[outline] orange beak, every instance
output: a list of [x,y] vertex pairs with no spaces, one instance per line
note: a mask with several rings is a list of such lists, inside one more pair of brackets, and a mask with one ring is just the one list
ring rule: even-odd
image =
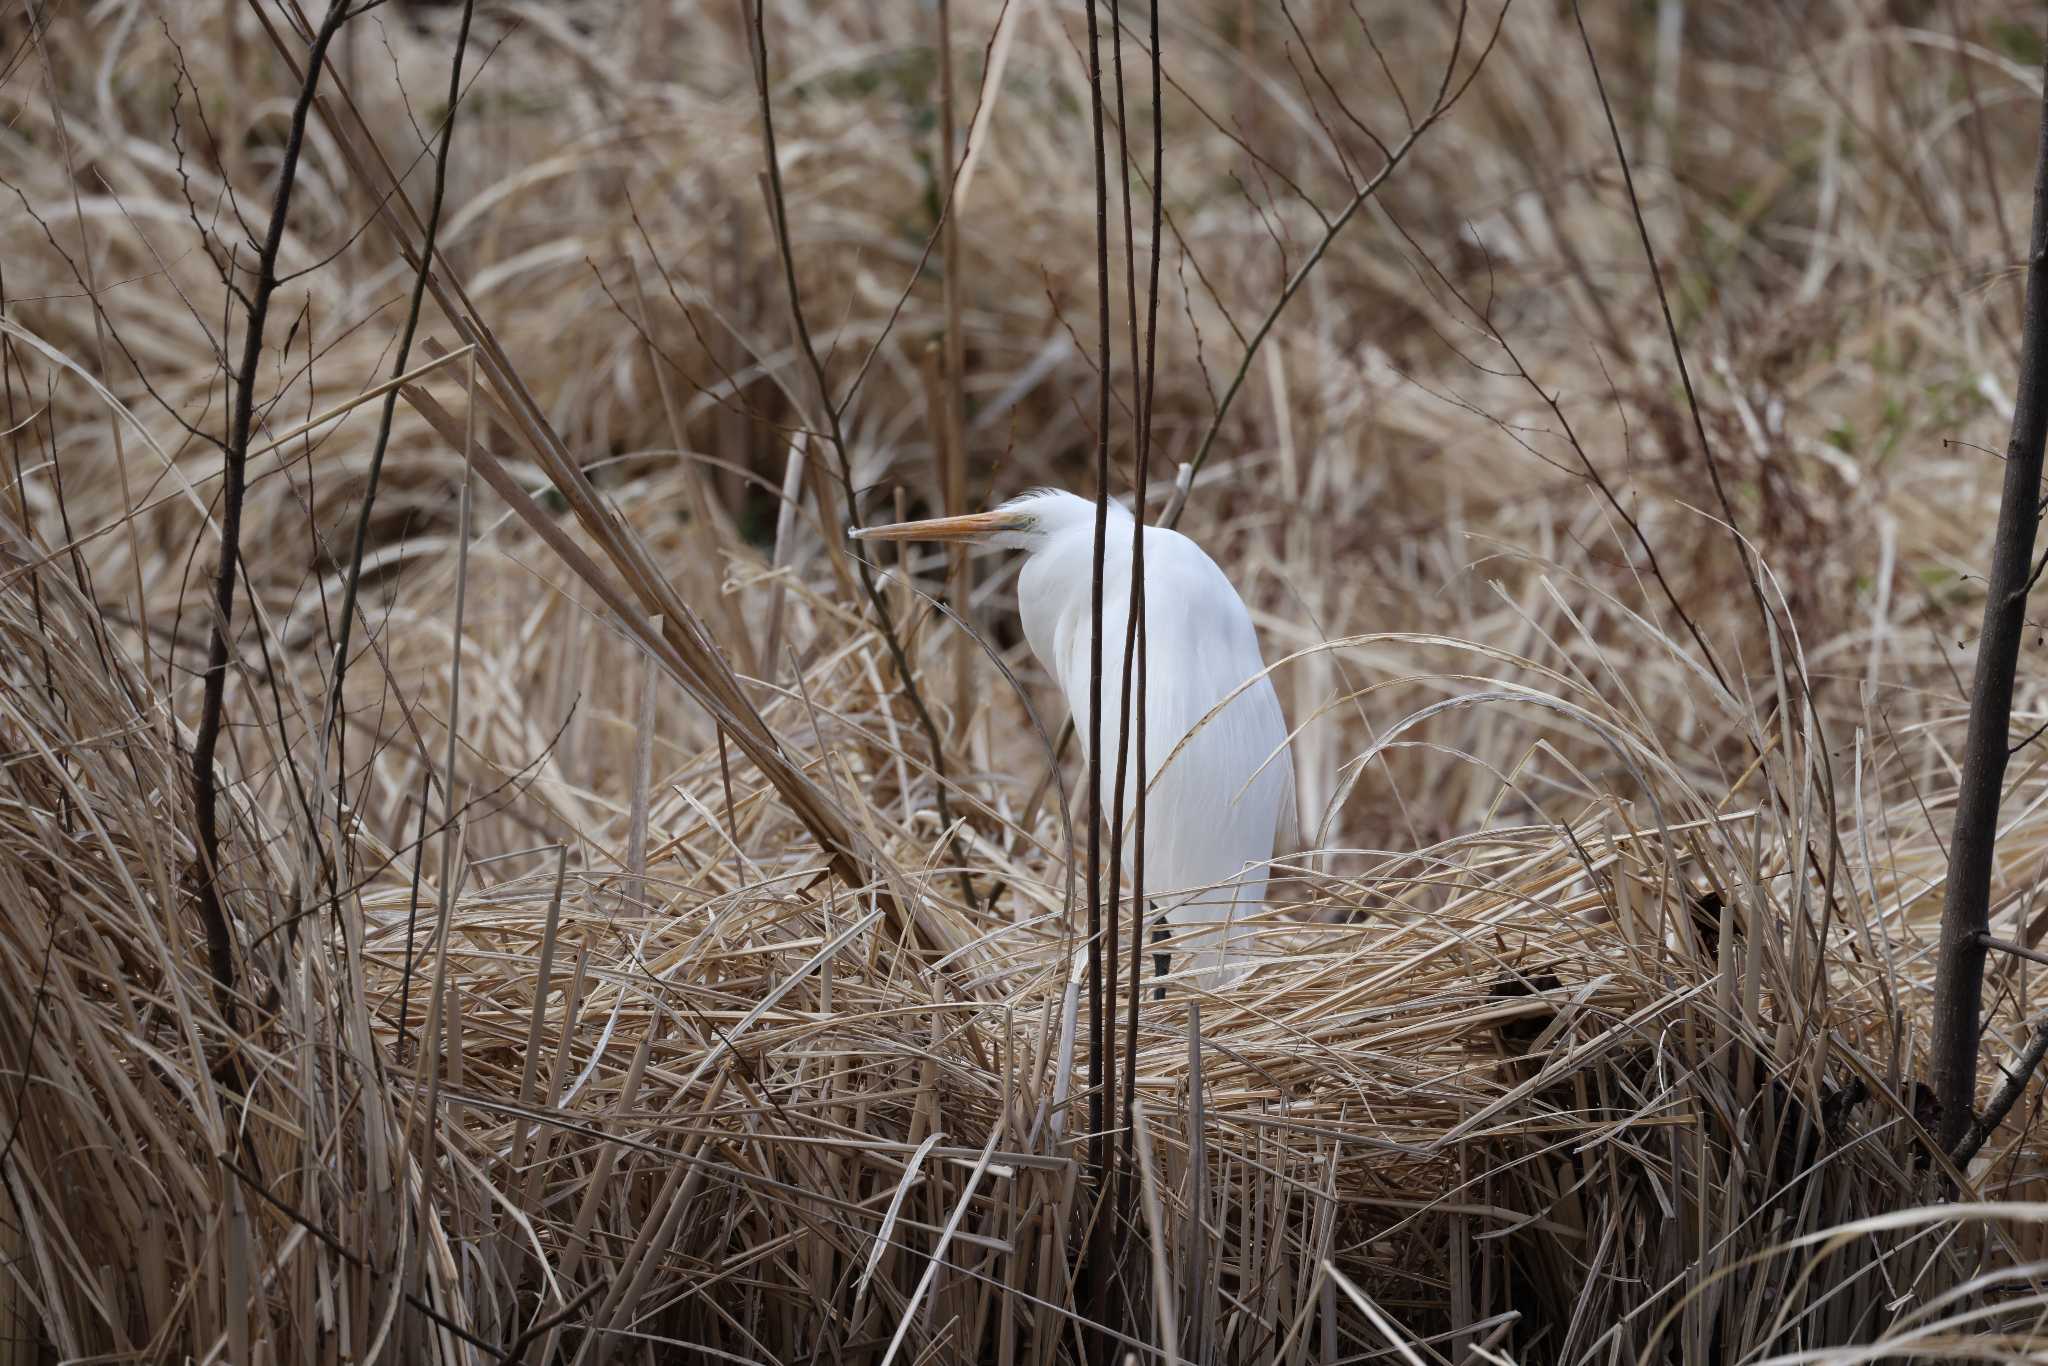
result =
[[853,529],[849,535],[856,540],[954,542],[973,542],[1002,531],[1020,528],[1022,522],[1018,514],[997,509],[968,515],[914,521]]

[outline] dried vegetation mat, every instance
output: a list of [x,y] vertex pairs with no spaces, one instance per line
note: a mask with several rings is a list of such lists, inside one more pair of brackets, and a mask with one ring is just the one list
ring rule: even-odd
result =
[[[1013,566],[850,558],[844,519],[1016,490],[1088,479],[1092,206],[1077,6],[954,4],[962,145],[955,308],[938,286],[931,11],[909,3],[771,15],[788,251],[767,218],[747,26],[680,5],[482,5],[418,349],[389,384],[434,158],[451,12],[389,3],[349,29],[311,128],[264,360],[228,643],[216,837],[233,983],[212,971],[193,763],[221,542],[219,445],[247,246],[275,182],[303,37],[294,8],[108,4],[10,20],[0,284],[0,1360],[1081,1362],[1111,1347],[1149,1362],[1781,1362],[2039,1358],[2044,1286],[2038,1083],[1962,1172],[1931,1147],[1924,1036],[1971,629],[2009,399],[2010,203],[2023,202],[2040,57],[2026,5],[1818,15],[1716,3],[1592,8],[1585,48],[1568,6],[1471,6],[1450,61],[1464,94],[1368,196],[1377,126],[1397,128],[1453,37],[1400,5],[1192,6],[1166,29],[1172,146],[1155,420],[1161,470],[1216,441],[1185,520],[1252,603],[1293,726],[1302,820],[1242,984],[1121,999],[1129,1103],[1096,1089],[1073,870],[1077,767],[1050,764],[1059,704],[1016,635]],[[2036,942],[2048,750],[2015,734],[1993,932]],[[1592,49],[1615,95],[1698,385],[1692,428],[1592,88],[1561,84]],[[1987,984],[1986,1100],[2040,1009],[2032,962],[2000,957]],[[825,423],[787,305],[808,298],[836,423]],[[967,343],[951,438],[938,359],[950,327]],[[1254,352],[1246,343],[1310,251],[1318,264]],[[361,600],[338,698],[336,616],[352,582]],[[348,548],[383,450],[361,573]]]

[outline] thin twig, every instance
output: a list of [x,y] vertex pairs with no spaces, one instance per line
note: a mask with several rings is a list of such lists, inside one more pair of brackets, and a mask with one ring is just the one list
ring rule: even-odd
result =
[[1980,932],[1975,936],[1979,945],[1988,950],[1995,950],[2041,964],[2048,965],[2048,953],[2014,942],[1993,936],[1987,932]]
[[[769,88],[768,51],[763,0],[745,0],[753,37],[756,89],[762,124],[769,208],[797,345],[805,358],[826,416],[848,520],[856,516],[856,494],[839,405],[835,403],[824,364],[811,336],[796,277],[796,265],[787,222],[787,204],[780,173]],[[942,830],[954,829],[947,791],[950,785],[943,740],[919,688],[895,622],[866,557],[855,556],[854,561],[867,598],[910,705],[930,748],[936,805]],[[968,857],[956,840],[954,850],[962,899],[971,908],[976,900],[966,867]],[[827,508],[819,506],[820,517],[827,517]],[[824,529],[829,545],[832,530]]]
[[[338,722],[370,524],[393,424],[399,389],[394,387],[385,392],[365,481],[339,613],[333,671],[320,733],[323,766]],[[393,379],[406,373],[436,250],[436,240],[445,198],[449,150],[462,91],[460,80],[476,0],[464,0],[455,52],[450,67],[446,114],[439,132],[433,191],[405,319],[392,367]]]
[[[1342,210],[1334,216],[1318,242],[1288,278],[1281,291],[1247,341],[1246,349],[1206,428],[1191,462],[1191,475],[1198,474],[1208,458],[1236,395],[1241,389],[1260,348],[1285,309],[1355,215],[1373,197],[1429,130],[1452,110],[1479,74],[1496,44],[1513,0],[1505,0],[1486,43],[1463,80],[1453,84],[1455,69],[1463,50],[1464,26],[1470,0],[1462,0],[1455,18],[1456,32],[1435,103],[1403,140],[1389,151],[1383,164],[1364,185],[1356,189]],[[1177,526],[1181,503],[1171,521],[1162,516],[1161,526]]]
[[1086,881],[1087,970],[1090,1017],[1089,1165],[1097,1197],[1086,1246],[1087,1316],[1096,1327],[1095,1352],[1108,1353],[1108,1308],[1112,1301],[1114,1277],[1110,1255],[1109,1150],[1105,1125],[1114,1060],[1110,1045],[1115,1035],[1105,1013],[1103,881],[1102,726],[1106,544],[1110,497],[1110,435],[1112,367],[1112,319],[1109,288],[1108,197],[1098,0],[1086,0],[1096,233],[1097,337],[1096,493],[1091,555],[1088,714],[1086,747],[1088,858]]
[[[1138,415],[1134,521],[1139,530],[1134,539],[1132,568],[1135,665],[1136,669],[1134,759],[1140,778],[1134,814],[1133,907],[1130,967],[1132,1005],[1126,1033],[1124,1127],[1127,1145],[1131,1141],[1137,1072],[1136,1054],[1144,921],[1147,805],[1150,787],[1147,751],[1148,662],[1144,560],[1145,501],[1149,483],[1157,373],[1158,306],[1160,294],[1161,236],[1164,207],[1164,124],[1162,43],[1158,0],[1150,6],[1149,66],[1153,112],[1151,257],[1148,282],[1142,400]],[[1126,674],[1132,663],[1127,653]]]
[[1951,1152],[1950,1159],[1959,1168],[1966,1168],[1971,1161],[2024,1093],[2029,1082],[2048,1052],[2048,1016],[2035,1021],[2028,1043],[2005,1073],[2005,1078],[1982,1115],[1971,1119],[1962,1139]]
[[[1133,703],[1133,656],[1142,618],[1143,480],[1136,482],[1130,583],[1119,679],[1119,749],[1116,757],[1110,809],[1110,860],[1104,933],[1106,951],[1105,996],[1109,1014],[1102,1085],[1112,1110],[1121,1109],[1122,1091],[1117,1077],[1118,1015],[1121,1010],[1119,941],[1124,812],[1130,765],[1130,743]],[[1141,368],[1135,257],[1120,0],[1109,0],[1112,69],[1115,86],[1118,160],[1120,172],[1124,267],[1133,392],[1130,412],[1142,427],[1144,375]],[[1113,1178],[1112,1231],[1119,1238],[1116,1253],[1117,1280],[1121,1281],[1128,1248],[1130,1135],[1127,1130],[1118,1146]],[[1137,961],[1133,959],[1129,1019],[1134,1030],[1141,996]],[[1133,895],[1133,921],[1143,925],[1143,902]]]
[[1691,423],[1715,494],[1760,615],[1768,622],[1771,616],[1748,546],[1741,535],[1739,520],[1726,489],[1718,457],[1706,433],[1704,421],[1662,277],[1659,262],[1635,186],[1632,170],[1591,40],[1577,0],[1573,2],[1573,12],[1616,155],[1632,217],[1645,256],[1667,336],[1686,399]]
[[241,361],[235,379],[235,398],[224,447],[220,559],[216,578],[208,656],[199,722],[193,746],[192,767],[199,859],[197,894],[218,1006],[230,1034],[238,1033],[232,941],[221,898],[216,751],[224,719],[226,680],[248,455],[268,311],[278,284],[276,265],[286,226],[308,117],[329,45],[349,15],[349,0],[332,0],[309,49],[305,76],[296,99],[278,172],[271,216],[257,260],[255,287],[250,299]]
[[[1163,204],[1163,107],[1161,103],[1158,16],[1156,1],[1151,11],[1150,61],[1153,137],[1150,293],[1145,334],[1141,340],[1130,175],[1122,175],[1122,208],[1136,454],[1130,580],[1120,678],[1120,726],[1111,814],[1107,993],[1112,1014],[1123,1008],[1118,989],[1118,921],[1123,901],[1118,883],[1124,845],[1127,785],[1135,751],[1137,782],[1132,878],[1128,1008],[1124,1020],[1123,1084],[1119,1093],[1114,1069],[1105,1070],[1113,1099],[1120,1107],[1123,1136],[1119,1148],[1114,1203],[1116,1228],[1132,1230],[1132,1109],[1136,1087],[1136,1039],[1143,1000],[1142,971],[1145,912],[1144,883],[1144,816],[1149,785],[1146,762],[1145,535],[1158,290],[1160,221]],[[1112,53],[1116,84],[1119,164],[1127,166],[1130,158],[1123,64],[1122,26],[1119,0],[1111,0]],[[1113,1035],[1107,1040],[1113,1057],[1117,1041]],[[1120,1245],[1119,1268],[1127,1261]]]

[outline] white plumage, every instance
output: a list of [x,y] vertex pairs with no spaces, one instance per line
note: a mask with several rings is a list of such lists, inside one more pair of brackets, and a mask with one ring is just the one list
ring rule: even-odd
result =
[[[1294,780],[1285,723],[1245,605],[1213,560],[1192,540],[1174,531],[1148,526],[1143,532],[1147,647],[1146,760],[1153,773],[1146,811],[1145,897],[1175,926],[1170,948],[1192,958],[1174,967],[1202,974],[1204,985],[1218,985],[1237,974],[1224,971],[1243,958],[1241,924],[1261,908],[1276,840],[1292,833]],[[1019,608],[1027,640],[1041,663],[1057,680],[1084,746],[1089,733],[1092,552],[1096,505],[1069,493],[1040,489],[981,514],[868,528],[856,537],[898,540],[975,541],[1024,551],[1027,557],[1018,579]],[[1131,603],[1131,554],[1137,526],[1128,510],[1112,503],[1107,524],[1104,589],[1102,768],[1105,804],[1112,798],[1119,734],[1124,644]],[[1124,867],[1130,873],[1137,786],[1134,753],[1126,783]]]

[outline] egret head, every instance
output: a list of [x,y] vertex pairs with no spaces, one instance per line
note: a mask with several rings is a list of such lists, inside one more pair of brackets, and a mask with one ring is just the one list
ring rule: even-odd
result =
[[[1030,551],[1040,549],[1062,534],[1094,527],[1095,503],[1064,491],[1041,489],[1022,494],[991,510],[973,514],[868,527],[852,530],[853,539],[973,543]],[[1128,521],[1130,514],[1118,504],[1111,503],[1111,518]]]

